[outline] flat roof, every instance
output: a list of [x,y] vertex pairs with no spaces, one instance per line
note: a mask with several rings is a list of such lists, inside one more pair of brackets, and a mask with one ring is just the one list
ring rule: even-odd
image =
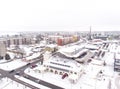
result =
[[92,49],[99,49],[99,47],[95,45],[91,44],[87,44],[86,43],[85,48]]

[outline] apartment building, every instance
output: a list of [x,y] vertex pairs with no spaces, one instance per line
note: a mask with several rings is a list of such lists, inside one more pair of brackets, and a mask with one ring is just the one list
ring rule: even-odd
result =
[[52,41],[56,43],[60,46],[61,46],[71,43],[78,41],[80,38],[80,36],[76,35],[69,36],[65,36],[59,35],[61,36],[57,35],[59,36],[54,35],[50,35],[49,37],[48,35],[48,40],[51,41]]
[[6,53],[6,48],[5,44],[4,44],[0,42],[0,57],[5,57]]
[[4,44],[5,44],[6,47],[10,47],[10,45],[23,45],[35,43],[36,42],[33,42],[34,39],[30,36],[14,36],[12,37],[5,37],[0,39],[0,42]]

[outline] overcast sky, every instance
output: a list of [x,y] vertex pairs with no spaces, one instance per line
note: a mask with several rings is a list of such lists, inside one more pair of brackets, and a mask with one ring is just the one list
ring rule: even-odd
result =
[[80,31],[85,30],[89,30],[89,27],[92,26],[92,30],[97,30],[95,31],[102,30],[115,30],[120,31],[120,1],[118,0],[0,0],[0,32],[15,32],[16,30],[19,31],[36,31],[55,30],[64,30],[69,31],[78,30]]

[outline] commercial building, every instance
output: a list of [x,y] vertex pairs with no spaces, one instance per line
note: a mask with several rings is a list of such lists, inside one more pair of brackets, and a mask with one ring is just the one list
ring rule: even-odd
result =
[[[85,45],[77,46],[79,45],[74,45],[74,46],[63,48],[58,51],[57,55],[63,58],[67,58],[75,60],[78,62],[83,63],[83,62],[87,62],[90,58],[94,56],[94,52],[90,51],[90,50],[85,48]],[[91,50],[93,48],[92,46]]]
[[[43,66],[47,68],[45,69],[49,72],[52,72],[56,74],[59,74],[63,76],[66,74],[67,74],[70,81],[74,83],[76,83],[79,78],[80,78],[83,73],[83,69],[82,65],[81,65],[75,61],[74,60],[64,59],[57,56],[52,56],[54,57],[50,57],[49,60],[44,61]],[[71,77],[74,76],[76,77]]]

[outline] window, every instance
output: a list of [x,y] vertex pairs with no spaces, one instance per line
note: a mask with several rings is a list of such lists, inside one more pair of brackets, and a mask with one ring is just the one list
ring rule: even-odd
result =
[[56,72],[55,70],[55,74],[58,74],[57,70]]
[[50,71],[51,72],[53,72],[52,68]]
[[69,65],[62,64],[51,62],[49,63],[59,65],[61,66],[70,67]]
[[58,74],[62,75],[64,73],[61,72]]

